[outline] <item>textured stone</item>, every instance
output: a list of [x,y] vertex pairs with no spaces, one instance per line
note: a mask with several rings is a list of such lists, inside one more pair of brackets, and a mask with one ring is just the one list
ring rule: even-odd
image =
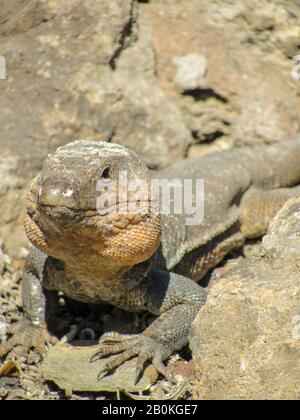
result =
[[97,380],[97,375],[107,360],[103,359],[93,363],[90,360],[97,350],[97,345],[91,346],[82,346],[79,342],[74,345],[58,345],[51,348],[41,366],[41,371],[43,378],[54,382],[69,395],[73,392],[77,391],[94,392],[116,392],[120,391],[133,392],[139,392],[148,390],[157,379],[157,371],[151,366],[146,369],[143,376],[136,386],[135,383],[135,375],[136,361],[132,360],[123,364],[115,370],[113,374],[105,376],[102,380]]
[[177,69],[176,74],[174,78],[175,83],[180,90],[185,91],[198,89],[206,87],[205,78],[207,67],[207,60],[203,55],[199,54],[191,54],[181,57],[174,57],[173,62]]
[[289,201],[271,224],[267,235],[264,240],[264,257],[240,260],[225,272],[224,277],[212,286],[204,309],[199,313],[194,325],[194,336],[191,342],[197,377],[194,389],[194,398],[215,399],[300,399],[300,330],[299,241],[300,221],[299,217],[300,197]]
[[[275,2],[267,0],[237,2],[185,0],[178,2],[155,0],[149,4],[143,5],[142,10],[150,18],[157,60],[157,69],[161,84],[165,92],[179,108],[187,126],[192,131],[196,145],[190,149],[190,156],[231,148],[234,145],[251,145],[259,143],[268,143],[290,137],[299,132],[300,93],[300,83],[291,77],[292,64],[290,56],[299,53],[299,41],[297,46],[296,41],[299,30],[300,9],[293,0],[279,0]],[[183,56],[195,53],[205,55],[207,63],[206,87],[181,94],[173,81],[176,73],[172,60],[174,56]]]
[[268,234],[263,238],[262,247],[262,252],[267,254],[274,253],[293,258],[296,260],[300,260],[300,195],[289,200],[278,213],[272,221],[269,227]]

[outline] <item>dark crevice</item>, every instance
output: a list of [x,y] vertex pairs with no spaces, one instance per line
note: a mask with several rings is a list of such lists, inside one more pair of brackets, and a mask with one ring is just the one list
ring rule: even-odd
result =
[[210,144],[212,143],[219,138],[223,136],[224,136],[225,133],[223,131],[219,130],[216,131],[211,133],[201,133],[195,130],[192,130],[191,132],[192,136],[195,141],[196,144]]
[[[18,10],[16,12],[13,16],[9,16],[0,22],[0,36],[16,35],[24,33],[29,31],[54,19],[57,15],[50,12],[44,4],[38,9],[32,8],[32,6],[35,6],[34,0],[28,0],[26,4]],[[26,26],[20,29],[17,24],[19,19],[26,18],[29,16],[34,19],[38,20],[30,26]],[[45,12],[47,16],[39,18],[40,14]]]
[[262,33],[266,31],[273,31],[275,29],[275,25],[273,24],[269,24],[271,25],[261,28],[256,28],[253,30],[257,33]]
[[124,48],[126,44],[126,40],[130,39],[133,33],[132,28],[133,30],[134,20],[134,8],[131,9],[130,17],[128,21],[123,29],[119,42],[119,46],[116,50],[108,63],[112,70],[116,70],[116,62]]
[[9,22],[14,19],[16,19],[31,5],[33,1],[32,0],[28,0],[27,3],[26,3],[22,5],[22,3],[19,5],[22,6],[18,9],[17,10],[13,16],[10,16],[8,13],[8,16],[4,17],[3,20],[0,21],[0,25],[3,25]]
[[231,126],[231,122],[230,122],[226,120],[222,120],[222,123],[226,126]]
[[13,35],[19,35],[27,32],[27,33],[33,29],[34,29],[53,20],[56,16],[54,15],[46,18],[46,17],[42,19],[38,22],[29,27],[24,28],[26,29],[21,30],[15,29],[17,30],[12,30],[10,26],[13,22],[12,19],[8,20],[5,24],[1,25],[0,26],[0,35],[4,37],[10,36]]
[[214,98],[219,101],[223,103],[228,103],[228,102],[227,98],[219,94],[212,89],[208,88],[209,89],[202,89],[188,90],[183,93],[184,96],[189,96],[193,97],[196,101],[204,101],[210,98]]
[[108,130],[105,134],[102,139],[102,141],[104,141],[108,143],[112,143],[116,132],[116,129],[114,128],[112,128]]

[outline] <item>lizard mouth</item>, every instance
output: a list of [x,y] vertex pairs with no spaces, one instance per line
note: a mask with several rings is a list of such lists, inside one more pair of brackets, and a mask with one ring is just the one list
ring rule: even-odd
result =
[[153,217],[157,216],[155,203],[150,200],[133,200],[121,201],[109,206],[105,206],[99,209],[91,208],[73,208],[61,205],[43,205],[37,200],[29,200],[27,202],[27,210],[28,216],[42,224],[54,224],[60,227],[64,230],[71,230],[83,227],[96,227],[98,230],[102,228],[106,231],[110,231],[115,234],[124,229],[133,227]]
[[[96,254],[116,264],[127,265],[140,263],[151,257],[160,244],[161,230],[160,217],[151,207],[152,201],[137,202],[137,201],[120,202],[113,206],[105,208],[105,215],[100,215],[98,209],[84,209],[76,210],[61,206],[43,206],[36,202],[27,200],[27,216],[25,224],[25,229],[29,238],[33,244],[51,255],[62,260],[69,259],[72,263],[76,263],[76,256],[83,254]],[[131,210],[135,206],[134,211]]]
[[55,217],[60,215],[68,217],[69,216],[82,216],[82,218],[98,216],[121,215],[126,213],[127,214],[145,214],[149,213],[149,209],[154,209],[154,203],[151,201],[144,201],[138,200],[136,201],[128,201],[118,202],[112,205],[99,208],[74,208],[66,206],[60,205],[44,205],[37,202],[36,207],[39,212],[44,214],[50,217]]

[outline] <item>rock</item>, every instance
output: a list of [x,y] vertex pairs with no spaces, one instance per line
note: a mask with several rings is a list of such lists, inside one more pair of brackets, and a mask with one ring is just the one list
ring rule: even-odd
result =
[[262,247],[263,254],[276,254],[297,260],[300,259],[300,238],[299,234],[300,220],[300,192],[299,195],[290,199],[277,214],[270,225],[268,230],[268,234],[263,238]]
[[45,380],[52,381],[61,389],[66,391],[67,396],[76,391],[87,392],[117,392],[122,391],[135,393],[134,392],[148,391],[152,384],[156,382],[158,376],[154,367],[150,366],[146,368],[143,376],[136,386],[135,383],[135,374],[136,360],[132,360],[125,363],[115,370],[113,374],[109,375],[98,381],[97,376],[102,367],[107,360],[103,359],[93,363],[89,362],[91,358],[97,350],[97,345],[83,346],[84,342],[78,342],[73,345],[65,344],[60,344],[51,348],[48,354],[42,363],[41,370],[42,375]]
[[4,339],[5,337],[6,339],[6,334],[8,325],[2,317],[0,315],[0,340]]
[[225,272],[221,280],[213,285],[209,293],[207,303],[198,315],[194,325],[194,333],[191,343],[196,369],[196,380],[194,388],[194,398],[206,399],[300,399],[300,307],[299,266],[300,258],[298,233],[300,229],[300,197],[289,201],[273,221],[270,226],[268,234],[264,239],[264,257],[239,260],[232,268]]
[[14,0],[10,1],[3,1],[1,5],[0,18],[0,35],[7,35],[11,33],[17,34],[22,33],[42,23],[51,19],[55,16],[55,11],[50,7],[48,7],[47,0],[34,0],[30,1],[26,0]]
[[276,37],[276,41],[278,45],[282,51],[286,56],[291,58],[296,54],[299,52],[299,47],[300,29],[295,27],[291,27],[293,28],[286,28],[282,30],[277,32]]
[[177,69],[174,81],[178,88],[182,91],[186,91],[198,89],[206,87],[205,76],[207,68],[207,60],[203,55],[199,54],[191,54],[181,57],[174,57],[173,62]]
[[[196,145],[190,149],[193,156],[230,148],[234,146],[252,145],[260,143],[269,143],[291,137],[299,132],[300,92],[300,84],[290,76],[293,66],[290,57],[291,52],[297,55],[295,41],[299,30],[300,8],[291,0],[279,0],[275,3],[269,0],[236,2],[185,0],[178,2],[155,0],[146,5],[141,5],[142,12],[148,17],[151,24],[157,61],[157,70],[161,85],[164,91],[180,110],[187,127],[191,130]],[[172,57],[192,54],[196,52],[204,56],[209,64],[206,77],[206,87],[182,94],[174,83],[175,70]]]
[[[104,99],[112,94],[112,89],[122,92],[123,99],[112,107],[107,109],[103,123],[115,127],[113,141],[131,148],[159,166],[166,166],[178,160],[182,159],[186,152],[188,146],[192,141],[190,132],[186,127],[178,108],[164,94],[159,85],[155,71],[155,57],[152,42],[152,33],[147,20],[141,15],[139,20],[140,28],[138,40],[124,51],[118,60],[116,69],[113,73],[109,89],[109,93],[105,93],[103,99],[100,98],[99,107],[99,112],[105,108]],[[104,82],[102,89],[106,89]]]
[[[287,62],[287,58],[291,57],[299,51],[299,27],[300,9],[298,0],[278,0],[274,1],[266,0],[246,0],[237,5],[236,2],[227,3],[220,0],[213,0],[208,4],[205,2],[201,2],[201,13],[206,21],[223,29],[226,27],[226,33],[234,34],[239,41],[244,43],[251,49],[273,60],[276,56],[276,61]],[[232,16],[229,23],[226,15]]]
[[297,55],[293,57],[292,61],[294,65],[294,66],[292,70],[291,75],[292,76],[294,80],[300,80],[300,55]]

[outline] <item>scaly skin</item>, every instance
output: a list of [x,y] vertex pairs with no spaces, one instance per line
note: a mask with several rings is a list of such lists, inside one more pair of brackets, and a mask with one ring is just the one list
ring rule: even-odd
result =
[[[106,143],[78,141],[62,147],[46,159],[42,172],[34,181],[28,196],[25,229],[34,247],[26,265],[24,279],[24,299],[25,322],[11,339],[0,347],[0,355],[6,354],[17,343],[35,347],[43,353],[43,345],[54,338],[47,333],[46,294],[52,291],[61,291],[70,298],[87,303],[108,302],[127,311],[138,312],[146,310],[158,317],[141,335],[125,336],[114,333],[105,334],[101,339],[98,351],[93,360],[111,354],[119,354],[114,358],[109,360],[100,374],[101,376],[133,356],[137,356],[137,375],[139,376],[146,361],[150,360],[162,374],[168,377],[163,361],[187,343],[192,322],[206,298],[206,290],[190,279],[198,281],[230,251],[243,245],[247,238],[263,235],[271,218],[291,195],[300,193],[300,139],[269,146],[223,152],[192,160],[185,160],[163,171],[150,174],[141,159],[134,153],[118,145]],[[150,190],[151,177],[190,179],[203,178],[205,182],[204,220],[199,224],[187,226],[185,222],[186,215],[159,216],[155,210],[155,199],[141,201],[141,206],[126,210],[117,205],[99,212],[99,195],[103,200],[109,196],[105,191],[98,191],[97,181],[118,180],[119,172],[127,171],[129,183],[142,178],[145,192]],[[134,193],[130,193],[126,203],[136,203],[138,199]],[[28,333],[25,341],[24,334],[25,323]],[[119,194],[118,203],[125,204]]]

